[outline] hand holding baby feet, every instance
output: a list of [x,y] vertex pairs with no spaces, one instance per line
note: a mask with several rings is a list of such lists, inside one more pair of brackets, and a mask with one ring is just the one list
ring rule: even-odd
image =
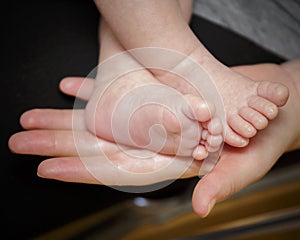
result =
[[[185,95],[180,93],[176,90],[160,83],[146,69],[140,69],[126,74],[115,80],[103,91],[101,84],[96,87],[87,105],[85,112],[85,116],[87,127],[94,134],[107,140],[126,145],[135,147],[148,149],[157,153],[168,154],[183,156],[192,156],[196,159],[202,160],[207,157],[208,152],[213,152],[218,150],[223,141],[221,124],[213,116],[214,112],[214,108],[206,103],[202,98],[187,94]],[[211,127],[214,125],[218,125],[218,127]]]

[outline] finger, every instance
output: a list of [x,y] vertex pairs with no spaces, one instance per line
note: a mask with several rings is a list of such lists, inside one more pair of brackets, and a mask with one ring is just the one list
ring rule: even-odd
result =
[[[105,164],[100,164],[92,162],[84,161],[86,168],[90,170],[96,178],[107,185],[126,186],[142,186],[175,179],[184,178],[188,178],[198,176],[202,161],[195,161],[191,158],[185,157],[175,157],[153,153],[147,150],[135,150],[131,151],[130,149],[125,152],[118,152],[106,159]],[[107,167],[107,171],[99,173],[93,169],[102,169]]]
[[[141,186],[161,182],[166,180],[177,179],[178,177],[178,172],[182,172],[183,167],[187,169],[179,177],[182,178],[188,178],[196,175],[199,171],[199,161],[195,161],[187,165],[186,159],[177,159],[174,163],[166,168],[162,168],[156,164],[154,159],[149,161],[148,164],[141,164],[141,159],[131,158],[132,161],[129,168],[128,163],[128,158],[123,154],[117,154],[109,160],[113,162],[108,161],[103,157],[90,157],[82,159],[76,157],[62,158],[54,158],[43,161],[38,168],[38,174],[40,177],[54,179],[62,181],[99,184],[104,184],[110,186]],[[161,164],[170,164],[170,157],[160,157]]]
[[45,160],[38,165],[38,170],[37,172],[38,176],[45,178],[54,179],[61,181],[70,182],[75,182],[91,184],[102,184],[98,180],[94,178],[84,166],[78,157],[67,157],[63,158],[54,158]]
[[[199,161],[193,162],[183,158],[179,159],[161,155],[153,155],[146,151],[133,149],[129,150],[116,145],[102,140],[95,143],[95,137],[87,132],[78,132],[74,133],[70,131],[38,130],[32,130],[18,133],[12,136],[9,141],[9,146],[11,150],[17,153],[26,154],[48,156],[64,156],[69,157],[73,156],[72,161],[68,162],[64,161],[61,163],[57,160],[51,160],[50,165],[45,162],[41,171],[40,175],[48,178],[52,178],[64,181],[73,181],[90,183],[91,179],[87,180],[87,175],[86,171],[90,172],[99,181],[109,185],[115,185],[119,186],[130,185],[144,185],[172,179],[192,177],[197,175],[201,166]],[[74,160],[84,162],[84,168],[80,167],[78,163],[72,166]],[[74,138],[80,140],[75,145]],[[99,144],[102,148],[99,152]],[[68,167],[64,166],[69,163]]]
[[94,80],[90,78],[76,77],[66,77],[61,81],[59,86],[61,91],[64,93],[87,101],[90,97],[94,88]]
[[66,130],[86,130],[84,118],[84,110],[66,110],[44,109],[33,109],[23,113],[20,119],[20,122],[23,128],[28,129],[45,129]]
[[10,149],[14,152],[20,154],[25,154],[45,156],[79,156],[103,155],[104,151],[107,154],[112,154],[119,151],[118,146],[110,142],[97,138],[88,132],[86,131],[81,131],[75,132],[69,131],[47,130],[31,130],[17,133],[10,137],[8,144]]

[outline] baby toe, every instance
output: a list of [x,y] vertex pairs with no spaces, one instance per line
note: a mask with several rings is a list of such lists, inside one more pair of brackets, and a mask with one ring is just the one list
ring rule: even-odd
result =
[[257,130],[261,130],[267,127],[268,123],[268,121],[266,117],[257,111],[249,107],[243,107],[245,108],[241,108],[239,112],[240,116],[253,125]]
[[244,147],[248,145],[249,141],[249,139],[247,138],[245,138],[240,135],[236,133],[228,126],[227,128],[226,126],[225,137],[225,142],[229,145],[235,147]]
[[216,152],[220,149],[220,146],[215,146],[217,147],[210,146],[207,142],[205,145],[207,151],[211,153]]
[[206,149],[203,145],[200,145],[196,147],[193,152],[193,158],[197,160],[201,160],[205,159],[208,155],[208,153]]
[[207,126],[208,132],[212,135],[218,135],[222,134],[223,130],[223,127],[220,119],[218,118],[214,118],[210,121],[209,122]]
[[209,146],[214,147],[218,147],[222,144],[223,140],[223,137],[220,135],[215,136],[213,135],[209,135],[207,139],[207,142]]
[[232,114],[232,115],[228,117],[228,123],[231,128],[237,133],[243,137],[246,138],[250,138],[254,136],[257,132],[255,128],[248,122],[244,120],[241,116],[236,114]]
[[202,132],[201,139],[203,140],[207,140],[208,135],[208,131],[207,130],[203,130]]
[[214,105],[208,103],[202,99],[202,98],[190,95],[186,95],[185,97],[187,101],[188,104],[187,105],[183,110],[184,114],[191,119],[196,120],[201,122],[205,122],[210,120],[212,115],[214,114]]
[[267,81],[264,81],[260,83],[258,87],[258,95],[270,101],[279,107],[285,105],[288,99],[289,95],[289,91],[287,87],[280,83],[271,82]]
[[248,102],[248,106],[262,114],[267,118],[270,120],[274,119],[277,117],[278,113],[278,108],[275,104],[264,98],[258,96],[254,96],[250,98]]

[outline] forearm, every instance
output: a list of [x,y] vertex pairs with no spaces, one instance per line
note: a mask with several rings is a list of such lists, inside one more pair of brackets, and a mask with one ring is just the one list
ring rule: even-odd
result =
[[[116,37],[125,48],[128,49],[143,47],[158,47],[172,49],[183,53],[187,55],[195,49],[199,47],[199,42],[190,29],[186,20],[190,6],[185,8],[185,14],[183,14],[177,1],[171,0],[160,1],[160,0],[143,1],[135,0],[125,0],[121,1],[113,0],[95,0],[95,2],[102,15]],[[181,5],[182,6],[189,6],[187,5]]]
[[101,19],[99,33],[100,48],[99,61],[100,63],[104,61],[106,59],[114,55],[122,52],[126,50],[124,48],[121,44],[117,38],[116,38],[104,19]]
[[[106,21],[102,18],[101,20],[99,32],[100,50],[99,62],[101,62],[106,59],[114,55],[122,52],[127,50],[122,46],[122,45],[118,39],[116,37],[108,25]],[[186,23],[189,23],[190,20],[192,15],[193,0],[179,0],[179,6]]]
[[193,5],[194,0],[178,0],[179,6],[181,10],[182,14],[182,15],[187,23],[189,23],[192,15]]

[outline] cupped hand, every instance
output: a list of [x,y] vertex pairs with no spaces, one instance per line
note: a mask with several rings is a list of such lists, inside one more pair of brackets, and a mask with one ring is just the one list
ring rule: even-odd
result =
[[[291,93],[290,101],[282,108],[279,116],[269,127],[258,134],[246,148],[239,149],[225,146],[218,163],[212,171],[200,180],[195,188],[193,196],[193,206],[196,213],[203,217],[208,214],[216,202],[222,201],[265,175],[284,152],[292,149],[291,145],[300,134],[298,129],[299,107],[295,110],[295,106],[298,102],[299,96],[295,86],[291,82],[289,78],[279,65],[261,65],[236,67],[235,70],[255,80],[261,80],[270,79],[281,82],[285,79]],[[88,183],[99,183],[84,166],[78,156],[72,132],[72,110],[33,110],[24,114],[21,119],[21,124],[27,131],[18,133],[11,137],[9,144],[13,152],[24,154],[32,154],[55,157],[42,162],[38,169],[38,174],[43,177],[66,181]],[[82,135],[83,142],[80,147],[85,154],[93,159],[99,153],[94,145],[88,142],[94,142],[94,137],[85,130],[84,122],[81,110],[76,110],[75,113],[81,121],[76,121],[75,131]],[[138,166],[137,159],[129,159],[112,143],[100,140],[102,145],[120,165],[125,164],[132,160],[131,166]],[[64,93],[75,96],[84,79],[78,78],[69,78],[62,81],[60,87]],[[184,159],[175,159],[173,169],[166,168],[166,172],[155,179],[148,179],[148,183],[153,183],[173,178],[176,174],[177,168],[187,167]],[[193,162],[182,177],[190,177],[199,175],[199,162]],[[112,183],[123,184],[136,184],[132,180],[120,175],[116,175],[111,172]],[[88,81],[80,97],[87,100],[92,90],[92,82]],[[106,174],[113,170],[104,164],[102,168],[96,169],[101,173]],[[166,162],[170,160],[167,156],[162,156],[161,160]]]
[[[38,175],[45,178],[57,179],[62,181],[112,185],[145,185],[175,179],[179,176],[182,178],[187,178],[198,175],[201,166],[201,162],[190,159],[154,154],[144,150],[139,149],[138,154],[127,154],[130,153],[136,153],[136,149],[125,147],[99,138],[93,135],[86,129],[84,119],[84,110],[65,110],[43,109],[34,109],[24,113],[21,117],[20,122],[25,131],[14,134],[9,141],[9,147],[13,152],[21,154],[29,154],[45,156],[53,156],[41,162],[38,168]],[[60,87],[64,93],[74,96],[78,94],[81,99],[88,100],[93,89],[94,82],[92,79],[74,78],[66,78],[61,82]]]

